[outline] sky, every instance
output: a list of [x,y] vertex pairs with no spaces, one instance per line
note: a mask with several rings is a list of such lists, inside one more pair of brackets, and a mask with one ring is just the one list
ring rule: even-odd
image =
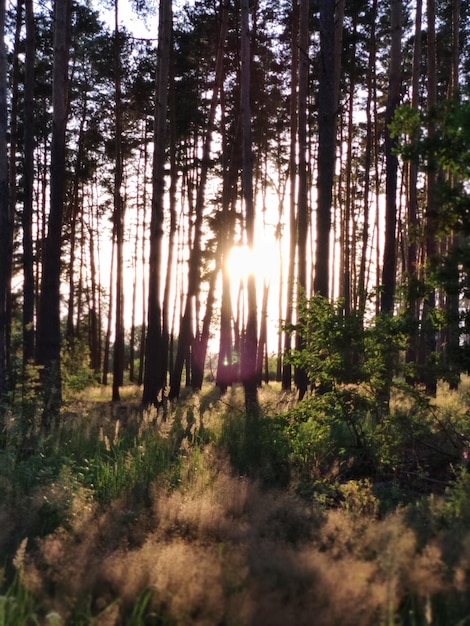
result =
[[[157,38],[158,17],[157,16],[157,4],[156,0],[150,3],[152,10],[147,16],[137,15],[136,11],[133,9],[131,0],[119,0],[118,6],[119,22],[121,26],[124,26],[137,37],[146,38]],[[114,26],[114,8],[106,9],[100,8],[104,20],[113,28]]]

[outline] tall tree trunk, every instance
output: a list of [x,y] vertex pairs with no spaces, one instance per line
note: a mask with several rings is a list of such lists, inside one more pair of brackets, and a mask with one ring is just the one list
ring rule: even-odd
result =
[[115,169],[114,192],[114,228],[116,244],[116,277],[115,300],[115,329],[113,359],[113,370],[112,401],[120,401],[120,388],[123,384],[124,362],[124,346],[125,342],[124,331],[124,290],[123,277],[124,215],[125,209],[122,194],[123,171],[122,136],[123,129],[122,114],[121,59],[119,21],[119,0],[115,0],[114,7],[115,22],[114,37],[114,58],[115,100],[114,104],[115,122]]
[[[243,195],[245,211],[245,224],[248,248],[252,250],[254,246],[255,215],[253,185],[252,125],[250,99],[250,94],[251,36],[249,24],[249,0],[241,0],[241,77],[240,96],[242,131],[242,175]],[[241,370],[245,396],[245,407],[248,415],[256,416],[258,409],[256,365],[257,345],[257,312],[256,281],[254,273],[250,273],[247,280],[247,318],[241,355]]]
[[[18,0],[17,4],[13,54],[12,59],[10,97],[9,151],[11,156],[8,162],[8,195],[1,198],[8,198],[9,206],[9,224],[7,230],[3,233],[8,243],[2,250],[7,256],[7,263],[1,270],[5,271],[7,290],[6,294],[5,317],[6,367],[11,366],[11,339],[12,317],[12,300],[11,285],[13,252],[14,218],[16,210],[18,193],[17,188],[17,158],[19,138],[18,124],[19,102],[19,87],[21,76],[19,57],[22,50],[21,34],[22,28],[22,1]],[[7,64],[4,71],[7,72]]]
[[[141,282],[142,304],[141,333],[139,351],[139,367],[137,379],[137,383],[139,387],[142,385],[144,378],[145,352],[147,329],[147,316],[146,316],[148,300],[146,297],[147,284],[147,280],[144,272],[142,270]],[[146,188],[144,185],[143,194],[143,211],[142,228],[141,241],[144,242],[146,238],[147,228],[147,195]],[[146,131],[145,134],[144,170],[147,173],[148,157]],[[147,261],[146,254],[146,247],[142,244],[141,255],[141,267],[144,268]]]
[[336,76],[341,68],[337,67],[335,39],[339,48],[341,37],[335,33],[341,33],[342,21],[335,28],[335,3],[331,0],[320,0],[320,52],[319,75],[318,138],[317,215],[314,293],[329,297],[330,271],[330,235],[332,196],[335,160],[336,138],[336,123],[338,99],[336,95],[337,89],[337,80]]
[[299,25],[299,45],[300,51],[298,89],[298,145],[299,159],[297,213],[297,246],[298,284],[299,292],[296,297],[305,296],[307,291],[307,241],[309,221],[308,193],[307,126],[308,85],[309,69],[309,4],[308,0],[300,0]]
[[174,62],[170,65],[170,104],[169,108],[170,116],[170,145],[169,149],[170,165],[169,203],[170,227],[168,241],[168,251],[166,273],[162,307],[162,339],[161,343],[162,363],[162,384],[164,388],[168,385],[168,374],[170,366],[170,336],[171,332],[170,325],[171,297],[171,292],[173,285],[173,280],[175,249],[175,244],[177,229],[177,194],[178,172],[176,154],[177,139],[176,138],[176,113]]
[[354,130],[354,95],[356,88],[355,66],[356,54],[357,24],[357,16],[354,15],[352,21],[352,30],[353,42],[351,52],[352,61],[349,70],[348,110],[347,129],[347,144],[346,167],[345,212],[343,228],[343,247],[342,254],[344,257],[344,275],[342,279],[343,290],[342,295],[344,299],[344,310],[346,317],[350,314],[352,306],[352,268],[355,262],[355,255],[351,256],[352,242],[355,242],[355,237],[351,230],[353,223],[352,219],[353,215],[354,198],[353,194],[354,186],[352,182],[353,178],[353,152]]
[[150,231],[149,288],[148,299],[148,319],[145,354],[143,405],[157,405],[159,395],[163,388],[166,365],[167,354],[162,354],[162,310],[161,303],[163,226],[164,222],[165,169],[166,155],[166,136],[171,35],[172,29],[172,0],[160,0],[158,42],[157,93],[155,116],[153,171],[153,188]]
[[[425,222],[425,240],[427,267],[432,277],[437,267],[438,258],[437,231],[438,211],[436,193],[437,171],[437,164],[432,161],[428,164],[427,175],[426,209]],[[422,325],[423,330],[424,368],[424,383],[428,394],[435,396],[437,389],[437,380],[433,365],[433,356],[436,350],[436,331],[432,319],[434,310],[436,306],[436,289],[431,288],[424,303]],[[427,82],[428,94],[427,107],[429,115],[428,136],[433,140],[436,132],[432,114],[436,106],[437,100],[436,65],[435,4],[435,0],[427,0]]]
[[0,0],[0,448],[3,444],[4,420],[3,400],[7,389],[7,311],[8,293],[10,285],[10,272],[12,248],[11,243],[13,222],[10,210],[8,190],[8,163],[7,140],[7,64],[5,38],[6,0]]
[[292,336],[289,328],[292,324],[293,319],[294,301],[295,265],[297,242],[296,191],[297,185],[297,158],[296,154],[298,125],[297,120],[297,94],[299,63],[299,45],[298,41],[299,27],[299,15],[298,0],[292,0],[292,29],[290,107],[290,136],[289,159],[289,186],[290,190],[289,201],[289,259],[286,290],[286,305],[285,322],[287,330],[284,334],[284,358],[282,370],[282,390],[290,390],[292,381],[292,367],[288,359],[292,344]]
[[[299,155],[297,215],[297,264],[298,268],[297,283],[297,304],[307,295],[307,244],[309,221],[308,189],[307,134],[307,113],[308,91],[309,59],[309,0],[300,0],[299,15],[299,69],[298,92],[298,151]],[[299,393],[299,399],[303,398],[307,390],[307,374],[303,368],[295,367],[294,380]],[[303,338],[296,334],[295,347],[299,352],[303,347]]]
[[34,161],[34,111],[35,57],[35,30],[33,6],[32,0],[25,0],[26,43],[25,48],[25,74],[24,97],[24,195],[22,221],[23,235],[23,273],[24,277],[23,290],[23,361],[24,365],[34,359],[35,345],[34,315],[35,303],[35,293],[33,239],[32,227],[33,211]]
[[459,84],[459,72],[460,56],[461,52],[460,47],[460,28],[461,0],[452,0],[452,65],[450,87],[450,95],[454,95],[458,92]]
[[[418,256],[418,195],[417,191],[418,171],[418,164],[412,160],[409,164],[409,170],[408,183],[409,189],[407,206],[408,212],[407,220],[408,224],[407,274],[408,293],[407,298],[408,315],[413,326],[417,326],[419,315],[419,303],[416,293],[416,286],[418,278],[417,266]],[[411,106],[416,110],[419,106],[419,92],[421,49],[422,9],[422,0],[416,0],[415,23],[415,32],[413,56]],[[406,355],[406,363],[415,363],[418,355],[418,339],[417,330],[410,334]],[[406,379],[409,384],[415,384],[415,375],[406,374]]]
[[401,0],[391,0],[391,43],[389,85],[385,116],[385,157],[386,161],[385,236],[382,280],[381,313],[393,314],[393,310],[396,282],[396,233],[397,211],[397,179],[398,159],[394,151],[396,143],[390,132],[390,125],[399,102],[401,81]]
[[373,90],[375,75],[376,51],[376,35],[375,26],[377,14],[377,0],[373,0],[371,11],[370,29],[371,27],[368,63],[366,82],[367,93],[366,110],[366,137],[364,171],[364,197],[363,202],[364,222],[362,236],[362,245],[358,285],[358,296],[359,300],[358,307],[361,318],[364,316],[366,306],[367,294],[366,268],[367,264],[369,239],[370,209],[369,205],[372,162],[373,136],[372,108]]
[[[401,76],[401,0],[391,0],[391,43],[389,83],[389,88],[385,114],[385,142],[386,176],[385,237],[382,276],[381,314],[393,315],[396,280],[396,234],[397,212],[397,181],[398,159],[394,151],[396,140],[391,136],[390,127],[395,111],[399,103]],[[392,357],[387,355],[384,367],[379,411],[377,417],[378,422],[388,412],[393,371]]]
[[[449,386],[451,390],[457,390],[460,380],[459,366],[455,364],[455,358],[459,351],[460,331],[459,308],[460,304],[459,299],[460,295],[457,288],[451,293],[447,293],[447,300],[446,305],[449,322],[446,340],[448,359],[451,371],[453,374]],[[454,97],[458,96],[459,82],[460,40],[460,8],[461,0],[452,0],[452,64],[451,79],[449,87],[449,97]],[[459,237],[453,233],[449,237],[448,244],[449,248],[455,248],[460,245]],[[455,265],[454,270],[454,281],[458,284],[459,267]],[[447,173],[452,186],[454,183],[452,173]]]
[[[328,294],[322,294],[328,297],[334,293],[335,277],[335,272],[339,274],[340,293],[344,291],[346,279],[345,272],[345,262],[350,253],[344,254],[344,247],[350,244],[350,238],[346,236],[346,230],[350,231],[350,226],[345,226],[346,217],[342,215],[343,207],[347,211],[342,198],[341,173],[336,182],[336,199],[335,204],[340,215],[341,234],[340,239],[340,264],[330,263],[335,254],[334,250],[335,244],[333,242],[333,255],[330,245],[328,252],[330,259],[328,263]],[[345,0],[338,0],[333,8],[335,24],[334,29],[334,53],[333,100],[337,109],[339,108],[339,95],[341,68],[343,24],[344,18],[344,6]],[[333,198],[335,190],[334,173],[331,185],[331,196],[329,237],[331,243],[331,226]],[[337,113],[335,113],[335,139],[333,172],[335,168],[336,156],[336,137]],[[342,159],[342,142],[341,140],[339,154],[339,172],[344,171],[341,165]],[[315,284],[316,268],[312,283],[312,291],[315,291]],[[336,239],[336,233],[337,223],[334,223],[333,238]],[[320,18],[320,44],[322,28]],[[318,218],[316,235],[318,236]],[[319,72],[319,80],[321,80],[321,72]],[[319,182],[317,175],[317,191]],[[349,275],[346,280],[349,281]]]
[[60,318],[60,288],[62,237],[62,227],[64,204],[66,168],[66,139],[68,68],[71,10],[71,0],[55,0],[53,84],[53,110],[50,181],[50,205],[47,234],[42,262],[42,278],[37,330],[37,362],[44,367],[43,376],[43,386],[45,406],[42,418],[42,429],[48,432],[58,418],[62,395],[62,384],[60,368],[61,333]]

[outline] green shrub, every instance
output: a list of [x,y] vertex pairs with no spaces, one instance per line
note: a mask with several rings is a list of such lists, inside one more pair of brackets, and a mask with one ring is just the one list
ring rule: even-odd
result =
[[96,373],[91,369],[90,364],[89,350],[87,344],[82,340],[75,339],[72,341],[64,341],[61,354],[61,372],[64,389],[74,391],[82,391],[88,387],[96,383]]
[[404,347],[405,337],[402,318],[398,317],[380,316],[366,324],[362,316],[357,313],[345,314],[343,300],[332,303],[324,296],[315,296],[309,300],[305,299],[299,305],[299,320],[296,326],[286,330],[297,333],[301,347],[286,357],[290,363],[306,372],[309,383],[314,389],[324,390],[346,385],[364,385],[373,395],[384,390],[384,373],[392,374],[398,371],[400,350]]

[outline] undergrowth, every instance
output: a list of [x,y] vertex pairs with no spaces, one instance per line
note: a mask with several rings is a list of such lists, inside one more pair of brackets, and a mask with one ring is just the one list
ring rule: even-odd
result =
[[235,387],[223,395],[211,389],[187,396],[164,410],[145,413],[132,401],[115,406],[102,401],[89,403],[81,397],[64,409],[62,427],[45,439],[33,433],[22,439],[11,429],[9,442],[0,453],[0,626],[27,624],[191,625],[244,624],[297,625],[459,625],[470,620],[470,475],[467,469],[469,433],[468,393],[452,394],[442,391],[433,403],[398,386],[391,397],[390,414],[377,425],[367,390],[348,383],[296,403],[273,385],[261,389],[260,416],[246,419],[242,391]]

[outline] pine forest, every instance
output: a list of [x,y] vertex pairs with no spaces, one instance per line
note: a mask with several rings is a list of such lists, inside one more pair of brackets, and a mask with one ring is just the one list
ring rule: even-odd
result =
[[458,0],[99,0],[0,0],[0,626],[145,626],[462,626],[470,623],[470,18],[470,4]]

